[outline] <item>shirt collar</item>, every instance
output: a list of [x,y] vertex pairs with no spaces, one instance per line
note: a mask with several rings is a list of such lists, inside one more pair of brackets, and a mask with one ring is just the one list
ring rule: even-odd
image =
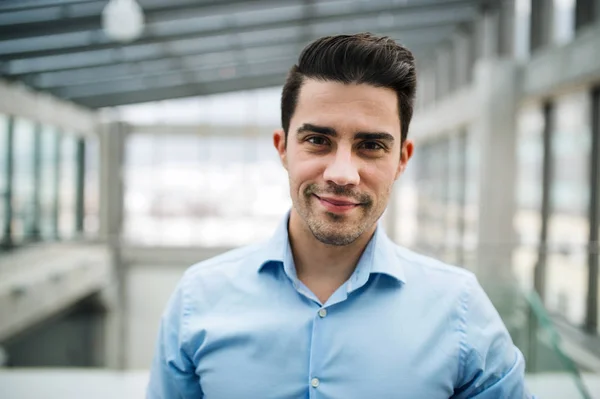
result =
[[260,265],[259,272],[268,264],[272,262],[278,262],[283,263],[286,257],[286,253],[289,249],[288,225],[290,213],[289,209],[286,214],[282,219],[271,238],[266,244],[264,262]]
[[[389,239],[380,223],[379,223],[373,236],[362,255],[355,271],[354,276],[357,280],[367,279],[370,274],[380,274],[388,276],[402,283],[406,283],[406,278],[401,258],[397,256],[396,245]],[[284,264],[285,269],[293,268],[293,260],[289,243],[288,226],[290,211],[288,211],[278,226],[275,232],[267,244],[265,251],[265,256],[259,268],[259,272],[263,270],[267,265],[274,263]],[[295,269],[293,273],[295,276]]]
[[390,276],[399,282],[406,283],[406,278],[401,258],[398,256],[396,244],[392,242],[385,232],[380,223],[378,225],[372,240],[374,249],[373,260],[371,263],[371,269],[370,273],[376,273]]

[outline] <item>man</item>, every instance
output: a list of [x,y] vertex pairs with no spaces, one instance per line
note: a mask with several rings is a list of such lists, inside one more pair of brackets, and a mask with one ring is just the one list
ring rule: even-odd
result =
[[389,38],[361,34],[324,37],[305,47],[284,86],[281,103],[283,129],[274,133],[274,144],[288,173],[293,207],[269,242],[233,251],[194,266],[186,272],[169,303],[162,320],[148,390],[148,398],[266,399],[299,398],[347,399],[406,398],[468,398],[491,399],[528,397],[524,387],[524,359],[514,346],[497,312],[472,274],[413,253],[392,243],[376,224],[385,210],[395,180],[402,174],[413,153],[413,144],[407,137],[417,83],[412,53]]

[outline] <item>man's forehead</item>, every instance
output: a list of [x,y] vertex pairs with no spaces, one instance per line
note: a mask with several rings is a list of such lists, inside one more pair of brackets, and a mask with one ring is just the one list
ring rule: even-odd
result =
[[370,130],[377,127],[372,124],[380,125],[379,129],[400,133],[400,125],[397,95],[393,90],[365,84],[347,84],[330,81],[321,81],[310,79],[302,86],[294,115],[295,124],[314,123],[340,129],[345,125],[351,127]]

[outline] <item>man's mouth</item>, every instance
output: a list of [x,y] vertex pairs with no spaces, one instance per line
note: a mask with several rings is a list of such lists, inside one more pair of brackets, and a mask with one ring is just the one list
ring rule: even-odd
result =
[[331,197],[321,196],[314,195],[318,198],[324,201],[326,201],[334,205],[341,206],[359,205],[359,203],[346,199],[339,199]]
[[319,201],[328,211],[336,213],[345,212],[353,209],[361,205],[360,203],[355,201],[351,199],[322,196],[314,195]]

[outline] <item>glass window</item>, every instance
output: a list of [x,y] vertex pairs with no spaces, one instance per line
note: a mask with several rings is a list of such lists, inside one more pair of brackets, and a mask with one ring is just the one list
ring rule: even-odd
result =
[[421,151],[415,155],[415,159],[418,163],[418,196],[419,200],[418,211],[419,218],[418,245],[419,250],[436,257],[443,258],[446,247],[445,237],[446,233],[446,216],[448,196],[448,139],[444,138],[421,145]]
[[549,250],[547,267],[546,298],[549,309],[562,315],[574,324],[581,325],[584,321],[588,275],[587,260],[587,245],[590,227],[588,218],[590,194],[589,186],[591,146],[590,105],[588,92],[581,92],[556,98],[552,138],[552,178],[550,198],[551,213],[548,226],[548,240]]
[[91,237],[95,236],[99,230],[99,154],[99,143],[97,139],[92,138],[85,141],[85,171],[84,194],[84,232],[86,236]]
[[124,234],[127,241],[138,244],[163,245],[237,246],[269,237],[290,205],[286,175],[272,146],[270,136],[248,137],[243,135],[243,127],[240,132],[229,136],[199,136],[190,134],[174,135],[150,135],[132,134],[126,144],[125,201],[125,213]]
[[59,185],[58,196],[58,228],[60,240],[74,238],[76,226],[76,221],[75,217],[76,209],[75,203],[76,199],[76,172],[77,168],[76,147],[77,138],[71,134],[66,134],[61,138],[60,151]]
[[32,236],[34,227],[34,208],[35,204],[34,197],[35,190],[34,173],[34,159],[35,125],[33,122],[24,119],[16,118],[14,128],[14,155],[13,198],[13,243],[18,244],[25,242]]
[[54,128],[46,126],[42,129],[41,136],[41,154],[40,165],[41,169],[40,178],[40,232],[42,239],[47,240],[53,239],[57,237],[57,176],[57,169],[58,165],[57,160],[58,153],[59,137]]
[[517,155],[516,180],[516,209],[513,224],[517,237],[517,244],[513,254],[513,270],[518,280],[525,289],[534,289],[533,279],[535,265],[538,259],[538,249],[540,244],[541,224],[541,214],[543,182],[544,134],[544,114],[541,104],[532,104],[518,111],[517,118],[517,143],[516,147]]
[[417,195],[418,199],[417,204],[417,231],[416,248],[420,251],[427,253],[430,251],[428,239],[429,222],[430,216],[430,203],[432,194],[430,181],[431,177],[430,164],[429,162],[432,145],[431,143],[422,143],[415,152],[414,158],[417,168],[416,172],[418,185],[417,186]]

